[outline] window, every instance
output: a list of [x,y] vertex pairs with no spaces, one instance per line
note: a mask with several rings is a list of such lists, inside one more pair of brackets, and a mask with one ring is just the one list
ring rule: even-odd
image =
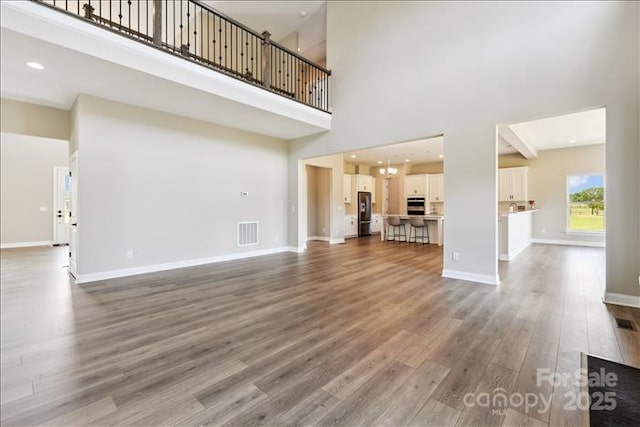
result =
[[591,174],[587,175],[571,175],[567,177],[567,231],[581,233],[603,233],[605,230],[605,195],[604,176],[600,174]]

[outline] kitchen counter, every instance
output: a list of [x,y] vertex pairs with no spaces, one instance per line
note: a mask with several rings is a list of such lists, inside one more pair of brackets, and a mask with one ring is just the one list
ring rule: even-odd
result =
[[539,210],[537,209],[532,209],[534,210],[517,211],[513,212],[507,211],[501,211],[497,214],[499,214],[499,216],[504,217],[512,215],[516,215],[530,213],[536,212]]
[[499,259],[502,261],[510,261],[531,244],[532,238],[532,213],[539,211],[537,209],[517,212],[499,212],[498,218],[499,220],[498,228],[499,242]]
[[427,227],[429,227],[429,233],[430,239],[429,243],[438,244],[438,246],[442,246],[443,242],[443,226],[444,216],[436,214],[420,215],[394,214],[385,214],[383,217],[383,224],[381,232],[381,240],[386,240],[387,226],[386,218],[393,216],[398,217],[405,222],[406,234],[409,235],[409,218],[421,218],[429,222],[435,222],[435,224],[431,224],[427,223]]

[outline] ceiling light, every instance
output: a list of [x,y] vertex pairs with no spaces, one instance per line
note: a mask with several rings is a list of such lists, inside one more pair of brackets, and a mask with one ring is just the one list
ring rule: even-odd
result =
[[576,141],[575,139],[574,139],[572,139],[567,142],[572,144],[577,142]]
[[300,17],[305,17],[307,16],[307,12],[305,11],[301,11],[300,13]]
[[354,154],[353,154],[349,157],[354,158],[358,157]]
[[390,179],[396,177],[398,174],[398,169],[390,166],[390,160],[388,160],[388,166],[385,168],[381,168],[379,169],[380,177],[384,179]]
[[31,68],[38,70],[43,70],[44,68],[44,66],[39,63],[35,62],[28,62],[25,64]]
[[405,162],[410,162],[410,159],[405,159]]
[[441,159],[445,157],[443,156],[445,155],[441,154],[437,157]]
[[376,162],[378,163],[376,164],[380,164],[384,163],[380,160]]

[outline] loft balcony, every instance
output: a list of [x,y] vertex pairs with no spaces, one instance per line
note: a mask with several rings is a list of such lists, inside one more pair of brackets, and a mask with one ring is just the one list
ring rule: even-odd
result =
[[[294,139],[330,129],[329,79],[331,72],[271,40],[268,32],[259,33],[197,0],[164,1],[160,0],[33,0],[26,2],[2,2],[3,76],[2,96],[35,102],[42,95],[42,104],[68,108],[77,95],[82,93],[183,115],[285,139]],[[61,96],[54,96],[50,81],[44,84],[19,71],[20,62],[26,59],[25,52],[46,57],[58,65],[53,71]],[[136,72],[136,87],[119,87],[119,82],[132,80],[132,71]],[[147,76],[146,80],[139,76],[140,71]],[[158,77],[165,83],[159,86]]]

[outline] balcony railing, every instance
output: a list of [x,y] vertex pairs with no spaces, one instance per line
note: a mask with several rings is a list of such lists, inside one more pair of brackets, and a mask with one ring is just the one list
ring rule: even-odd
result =
[[199,64],[329,113],[329,78],[331,72],[272,41],[268,32],[258,33],[197,0],[32,0],[38,3],[60,10],[94,24]]

